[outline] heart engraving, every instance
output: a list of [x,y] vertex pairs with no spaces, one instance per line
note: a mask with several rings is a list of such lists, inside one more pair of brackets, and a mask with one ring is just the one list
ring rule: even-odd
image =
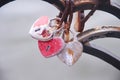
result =
[[48,41],[38,41],[38,46],[40,51],[43,56],[47,58],[50,57],[55,56],[53,55],[59,54],[60,51],[63,50],[63,49],[65,46],[64,40],[62,38],[58,37],[54,37],[54,38]]

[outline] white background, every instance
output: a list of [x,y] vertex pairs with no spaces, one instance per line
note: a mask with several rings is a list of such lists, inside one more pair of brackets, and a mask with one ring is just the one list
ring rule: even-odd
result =
[[[0,80],[120,80],[120,71],[115,68],[107,63],[97,58],[86,54],[84,52],[82,56],[76,64],[70,67],[69,67],[63,63],[56,57],[49,58],[47,59],[42,56],[39,52],[37,45],[37,41],[31,38],[29,34],[28,33],[31,26],[35,20],[41,16],[46,15],[50,17],[51,18],[55,17],[58,13],[59,11],[53,6],[47,3],[40,0],[17,0],[13,2],[6,5],[1,8],[0,9]],[[120,28],[120,20],[108,13],[100,11],[96,11],[95,13],[89,20],[86,24],[85,29],[86,29],[98,26],[107,25],[119,26]],[[118,39],[114,39],[108,38],[106,39],[100,39],[92,42],[92,43],[97,44],[109,50],[119,57],[120,57],[120,40]],[[112,2],[116,3],[120,3],[120,1],[118,0],[112,0]]]

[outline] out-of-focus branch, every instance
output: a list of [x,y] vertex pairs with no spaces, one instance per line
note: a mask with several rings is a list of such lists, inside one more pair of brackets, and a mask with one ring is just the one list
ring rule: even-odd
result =
[[10,2],[14,1],[16,0],[0,0],[0,7],[1,7]]

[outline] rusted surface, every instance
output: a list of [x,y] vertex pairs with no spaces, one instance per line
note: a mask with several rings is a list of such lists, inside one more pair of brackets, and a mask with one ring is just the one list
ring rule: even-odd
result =
[[68,55],[69,54],[73,56],[74,52],[69,48],[67,48]]
[[79,11],[77,12],[76,13],[76,17],[74,27],[75,31],[80,32],[82,32],[84,28],[84,23],[82,22],[85,16],[84,13],[84,11]]
[[[92,9],[94,5],[97,5],[98,4],[100,0],[72,0],[72,2],[74,5],[74,10],[73,8],[74,11],[72,12],[75,12],[79,10],[81,10]],[[65,5],[67,0],[59,0],[52,2],[48,0],[44,0],[42,1],[46,1],[52,4],[61,11],[63,12],[65,8]]]
[[[72,1],[76,7],[77,6],[83,4],[98,4],[98,1],[100,0],[72,0]],[[64,5],[65,5],[65,1],[67,0],[60,0],[60,2]]]
[[84,5],[84,3],[87,7],[87,4],[96,5],[98,4],[99,0],[74,0],[74,5],[77,6]]

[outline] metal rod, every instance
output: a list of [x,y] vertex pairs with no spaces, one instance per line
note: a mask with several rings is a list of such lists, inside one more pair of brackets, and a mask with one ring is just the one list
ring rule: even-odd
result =
[[82,34],[78,34],[78,36],[77,36],[79,41],[83,43],[84,49],[83,51],[88,54],[92,55],[101,59],[110,64],[119,70],[120,70],[120,58],[119,58],[112,53],[104,49],[104,51],[102,48],[91,45],[85,44],[93,40],[97,40],[96,39],[109,37],[120,38],[120,27],[114,27],[110,26],[106,27],[104,26],[102,27],[90,29],[81,33]]
[[114,57],[105,52],[102,51],[98,49],[87,45],[83,45],[84,49],[82,50],[87,54],[92,55],[110,64],[119,70],[120,70],[120,61]]

